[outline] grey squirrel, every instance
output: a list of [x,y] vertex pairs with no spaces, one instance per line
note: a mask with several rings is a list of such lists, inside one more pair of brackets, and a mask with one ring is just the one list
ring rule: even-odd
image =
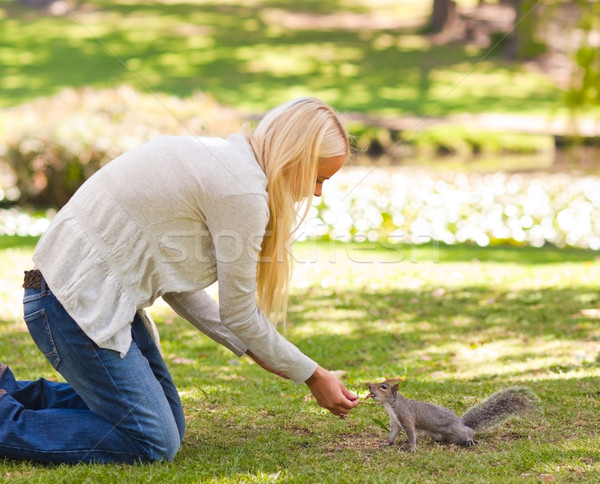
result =
[[480,404],[471,408],[460,418],[453,412],[445,407],[425,402],[407,399],[398,392],[399,385],[396,380],[387,380],[380,383],[366,383],[370,392],[366,398],[372,398],[376,401],[383,403],[390,417],[390,434],[387,444],[392,445],[402,428],[407,434],[410,453],[416,451],[416,436],[417,432],[427,435],[439,442],[446,442],[468,446],[474,445],[478,442],[474,438],[476,431],[498,424],[513,416],[525,414],[537,408],[539,399],[532,391],[524,387],[513,387],[496,392]]

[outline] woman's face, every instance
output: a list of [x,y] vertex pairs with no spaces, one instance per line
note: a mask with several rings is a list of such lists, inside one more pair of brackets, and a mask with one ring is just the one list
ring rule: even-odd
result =
[[319,159],[316,184],[314,194],[314,196],[320,197],[322,194],[323,183],[334,175],[342,166],[346,158],[345,154],[340,156],[327,157],[323,157]]

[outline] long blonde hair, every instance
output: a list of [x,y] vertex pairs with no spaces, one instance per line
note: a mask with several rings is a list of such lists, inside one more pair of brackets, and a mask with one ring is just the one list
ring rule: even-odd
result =
[[[343,155],[347,158],[350,152],[348,136],[335,111],[321,100],[311,97],[304,97],[290,101],[269,111],[248,138],[260,165],[268,179],[267,189],[269,197],[270,217],[262,244],[257,271],[257,293],[259,307],[274,321],[285,319],[289,290],[291,267],[288,245],[293,233],[304,219],[310,206],[315,188],[319,159]],[[298,202],[302,202],[303,212],[298,214]]]

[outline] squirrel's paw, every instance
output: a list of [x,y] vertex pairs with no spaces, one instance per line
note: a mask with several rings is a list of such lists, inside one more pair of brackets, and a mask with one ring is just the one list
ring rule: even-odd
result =
[[465,446],[470,447],[475,445],[479,442],[473,439],[468,441],[465,444]]
[[389,447],[393,446],[393,442],[386,441],[382,441],[384,442],[381,442],[380,447],[386,447],[391,446]]

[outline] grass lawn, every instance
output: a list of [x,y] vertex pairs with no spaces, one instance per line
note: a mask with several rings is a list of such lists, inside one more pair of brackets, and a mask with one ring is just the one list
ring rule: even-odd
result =
[[[460,414],[496,390],[516,383],[530,386],[542,399],[542,412],[530,418],[512,421],[478,436],[479,445],[472,448],[440,445],[422,437],[417,454],[409,454],[403,441],[390,448],[378,447],[388,436],[375,420],[388,421],[384,409],[369,402],[360,404],[346,421],[327,414],[312,401],[305,386],[297,386],[267,373],[247,359],[238,359],[202,336],[160,304],[152,310],[161,330],[163,353],[181,393],[189,427],[181,450],[173,463],[133,466],[100,465],[48,466],[0,460],[0,479],[12,482],[216,482],[387,483],[592,482],[600,480],[600,450],[598,446],[600,321],[600,260],[596,251],[428,246],[411,247],[304,243],[297,245],[294,287],[286,336],[326,368],[341,371],[347,387],[365,397],[364,382],[402,376],[401,392],[410,397],[445,405]],[[20,378],[60,378],[43,359],[30,340],[20,316],[20,273],[29,266],[33,241],[3,240],[0,262],[0,356]]]
[[440,116],[459,113],[495,112],[540,115],[552,114],[561,96],[561,90],[547,77],[471,45],[440,45],[418,32],[418,24],[428,15],[430,2],[413,0],[399,2],[354,0],[293,2],[289,0],[170,2],[97,1],[67,3],[73,8],[58,16],[19,7],[15,1],[0,0],[0,106],[10,106],[69,87],[87,86],[104,87],[127,83],[142,91],[165,92],[185,97],[196,91],[209,92],[220,102],[250,112],[259,112],[296,96],[309,94],[321,97],[341,110],[394,115],[411,114]]

